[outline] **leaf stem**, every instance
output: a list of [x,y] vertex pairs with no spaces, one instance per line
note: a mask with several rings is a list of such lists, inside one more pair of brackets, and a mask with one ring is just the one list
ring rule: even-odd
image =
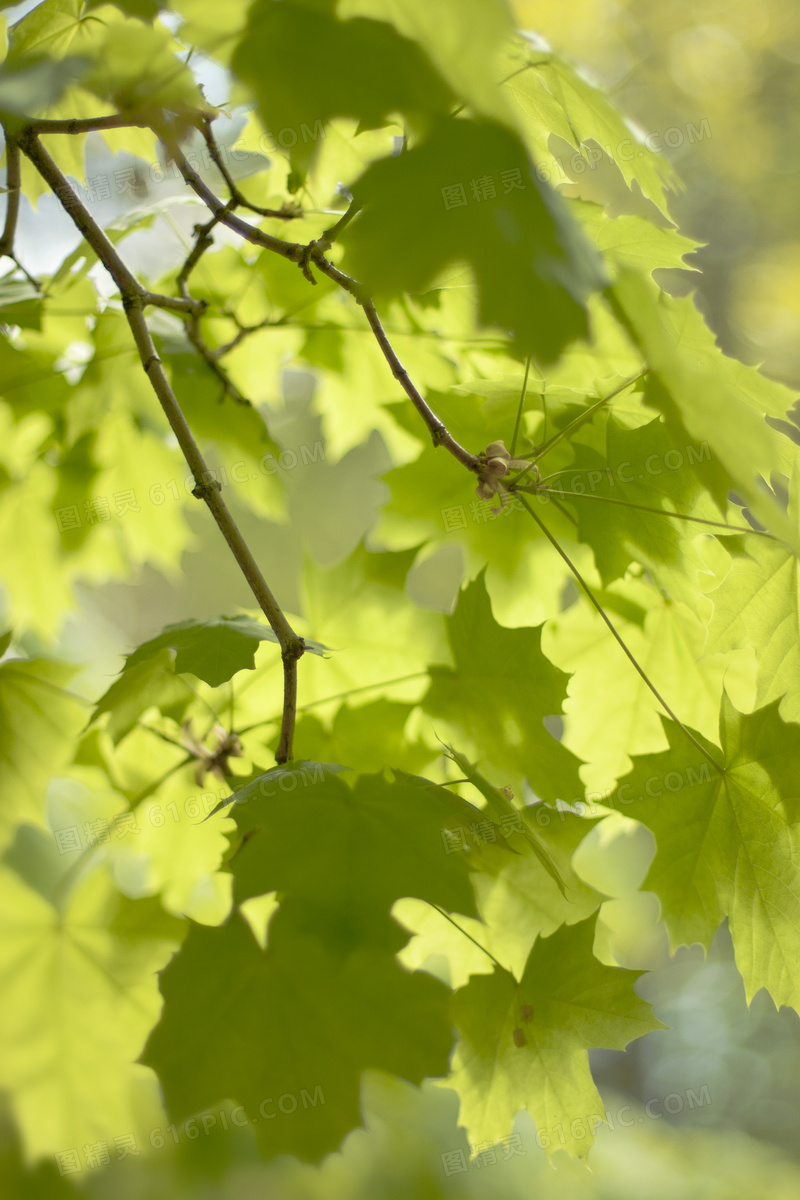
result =
[[141,720],[136,720],[136,726],[154,735],[165,742],[171,745],[179,748],[186,752],[187,748],[183,742],[167,733],[147,724]]
[[[343,699],[352,695],[375,689],[380,689],[418,678],[422,678],[428,675],[427,670],[388,680],[351,689],[326,697],[321,698],[298,707],[297,712],[303,712],[338,699]],[[264,725],[273,723],[278,720],[276,716],[252,724],[236,731],[240,736]]]
[[168,779],[178,771],[184,767],[197,761],[195,756],[190,754],[169,768],[156,780],[146,785],[144,789],[135,794],[129,801],[131,810],[155,791]]
[[[606,396],[598,400],[580,414],[542,446],[534,456],[534,463],[538,463],[548,452],[583,424],[592,418],[597,411],[628,387],[632,385],[647,374],[648,368],[646,367],[621,383]],[[526,470],[518,479],[523,477],[528,472]]]
[[680,720],[649,678],[615,628],[608,616],[577,568],[523,496],[519,495],[521,502],[554,548],[566,564],[628,659],[668,716],[721,775],[724,771],[709,752]]
[[[766,537],[774,541],[780,540],[767,531],[755,529],[751,526],[735,526],[722,522],[644,505],[622,499],[589,493],[577,493],[559,488],[557,490],[559,497],[565,497],[598,501],[675,519],[726,530],[730,532],[741,532]],[[514,489],[518,492],[523,491],[533,494],[549,494],[553,500],[552,489],[540,486],[517,485]]]
[[425,901],[457,929],[460,933],[474,944],[478,948],[502,971],[506,974],[512,974],[490,951],[483,946],[470,934],[461,926],[442,908],[433,902]]
[[510,449],[510,457],[514,458],[515,454],[520,425],[521,419],[527,388],[532,355],[530,353],[527,358],[523,380]]

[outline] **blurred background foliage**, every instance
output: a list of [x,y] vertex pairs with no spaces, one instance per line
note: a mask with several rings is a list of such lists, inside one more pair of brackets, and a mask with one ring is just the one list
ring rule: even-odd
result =
[[[553,46],[570,54],[638,125],[659,137],[663,153],[673,161],[686,188],[670,208],[684,233],[706,243],[694,258],[704,275],[691,280],[701,295],[703,308],[725,351],[762,365],[765,372],[793,386],[800,386],[800,211],[797,200],[800,171],[800,7],[790,0],[574,0],[513,0],[519,25],[543,35]],[[706,121],[709,135],[691,141],[686,129]]]
[[[197,1198],[293,1200],[484,1196],[552,1200],[741,1200],[759,1197],[794,1200],[800,1191],[800,1018],[759,993],[749,1011],[724,929],[706,961],[696,946],[669,956],[654,897],[639,890],[653,849],[648,833],[619,817],[581,849],[579,871],[611,898],[603,905],[597,952],[607,961],[649,972],[638,986],[670,1029],[644,1037],[626,1052],[596,1053],[593,1068],[614,1127],[600,1131],[587,1168],[561,1154],[551,1171],[527,1118],[518,1118],[519,1153],[447,1173],[443,1156],[467,1151],[453,1093],[430,1085],[421,1091],[374,1074],[364,1081],[365,1125],[318,1169],[283,1160],[260,1164],[249,1131],[219,1130],[92,1171],[61,1178],[52,1162],[25,1165],[9,1113],[0,1109],[0,1193],[6,1198],[73,1196],[77,1185],[96,1200]],[[574,57],[636,123],[648,132],[684,131],[679,145],[665,147],[685,185],[670,207],[683,232],[705,243],[695,256],[703,276],[672,272],[675,291],[695,288],[723,347],[793,386],[800,385],[800,215],[796,201],[800,162],[800,9],[794,0],[569,0],[514,0],[518,22]],[[228,567],[226,550],[200,515],[166,507],[160,518],[169,553],[184,549],[180,578],[147,564],[132,582],[87,582],[92,563],[87,561],[78,600],[59,641],[59,652],[77,664],[93,661],[73,681],[74,690],[93,696],[118,669],[119,656],[161,626],[190,612],[199,619],[249,604],[245,587]],[[293,609],[302,550],[319,566],[341,563],[373,526],[387,490],[379,479],[389,462],[378,434],[351,451],[335,446],[323,473],[285,476],[293,533],[279,520],[281,497],[261,492],[239,505],[238,515],[258,557],[273,564],[272,581]],[[314,371],[294,369],[283,373],[279,409],[270,416],[271,434],[284,446],[314,445],[326,435],[313,407]],[[151,229],[128,238],[127,254],[140,266],[156,244],[160,271],[181,257],[195,213],[185,203],[154,217]],[[53,270],[72,234],[68,220],[44,199],[39,203],[50,226],[46,242],[27,208],[21,226],[21,253],[32,270]],[[447,609],[462,563],[442,585],[440,561],[436,581],[412,570],[405,592],[429,608]],[[225,74],[200,56],[194,63],[212,103],[225,102]],[[111,152],[99,139],[87,146],[86,179],[106,168]],[[109,197],[103,221],[118,219],[147,196]],[[100,349],[117,362],[112,329]],[[59,369],[81,371],[79,344],[74,363],[59,360]],[[708,135],[690,140],[685,131],[705,123]],[[321,537],[318,518],[323,499],[329,522]],[[113,161],[117,169],[139,161],[122,153]],[[34,654],[41,645],[30,633],[22,648]],[[689,1091],[709,1101],[690,1106]],[[9,9],[10,21],[32,6]]]

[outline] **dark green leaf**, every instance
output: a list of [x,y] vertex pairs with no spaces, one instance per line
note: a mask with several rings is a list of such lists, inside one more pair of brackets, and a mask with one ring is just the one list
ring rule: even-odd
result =
[[290,147],[295,163],[308,167],[324,134],[316,131],[336,115],[356,118],[363,129],[377,128],[391,115],[399,111],[412,118],[446,112],[455,97],[418,45],[382,22],[359,18],[341,23],[333,15],[290,0],[257,0],[250,11],[248,27],[233,58],[233,68],[255,91],[264,123],[281,144]]
[[375,163],[352,188],[356,201],[365,207],[341,239],[348,245],[348,267],[378,298],[427,290],[446,266],[466,261],[472,269],[479,293],[480,321],[512,331],[523,351],[532,350],[543,362],[553,361],[569,342],[587,334],[586,298],[605,281],[602,264],[558,195],[540,183],[518,136],[494,121],[438,120],[431,133],[406,153]]
[[[255,667],[254,655],[260,641],[267,640],[277,643],[278,639],[271,628],[245,616],[213,618],[205,621],[189,620],[167,626],[161,634],[142,645],[126,659],[125,672],[167,648],[175,651],[174,669],[177,674],[192,673],[213,687],[226,682],[238,671]],[[305,644],[310,652],[323,656],[326,648],[308,639]]]

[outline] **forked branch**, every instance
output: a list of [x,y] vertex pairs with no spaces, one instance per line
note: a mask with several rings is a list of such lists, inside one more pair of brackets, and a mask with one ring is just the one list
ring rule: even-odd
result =
[[145,372],[156,394],[195,480],[194,496],[205,501],[243,573],[252,592],[280,643],[284,675],[284,698],[281,735],[276,757],[279,763],[291,760],[297,701],[297,661],[305,651],[304,641],[293,630],[270,589],[220,493],[220,485],[213,477],[194,438],[169,382],[144,316],[147,305],[155,305],[192,315],[198,310],[199,302],[184,297],[179,299],[157,296],[146,291],[130,271],[115,248],[67,182],[66,178],[40,142],[34,128],[27,128],[20,137],[19,146],[61,202],[79,230],[114,280],[122,298],[123,307]]
[[[393,374],[419,413],[430,432],[434,446],[442,446],[470,471],[479,473],[480,459],[460,445],[436,416],[413,383],[394,350],[383,328],[374,304],[360,283],[340,270],[325,257],[325,250],[330,244],[327,238],[309,245],[285,241],[255,227],[232,211],[236,204],[235,191],[227,204],[219,199],[191,166],[175,141],[164,140],[165,148],[187,184],[207,206],[215,219],[249,242],[278,254],[301,267],[309,282],[314,282],[310,268],[312,264],[351,295],[362,308],[379,346]],[[206,137],[213,141],[210,129],[206,128]]]

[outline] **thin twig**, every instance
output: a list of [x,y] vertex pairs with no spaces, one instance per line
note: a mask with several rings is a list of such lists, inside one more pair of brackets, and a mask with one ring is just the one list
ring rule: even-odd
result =
[[379,346],[395,378],[400,384],[425,423],[431,435],[434,446],[444,446],[464,467],[477,474],[481,466],[479,458],[468,451],[455,440],[421,395],[397,356],[382,325],[374,304],[358,281],[349,276],[330,263],[320,251],[310,257],[318,269],[352,295],[363,310]]
[[[273,320],[268,318],[249,326],[242,324],[234,313],[222,310],[222,315],[228,318],[237,326],[237,333],[231,340],[209,351],[215,360],[222,358],[236,348],[249,336],[266,328],[275,328],[285,324],[284,318]],[[293,328],[303,328],[297,323],[293,323]]]
[[175,162],[184,179],[203,201],[218,221],[252,244],[268,249],[301,266],[306,277],[314,283],[310,268],[311,264],[349,293],[363,309],[380,348],[394,375],[424,420],[430,432],[435,446],[442,445],[469,470],[477,474],[480,469],[480,460],[459,444],[435,415],[417,389],[394,351],[382,326],[373,302],[359,282],[340,270],[327,260],[321,245],[313,242],[309,245],[287,242],[252,226],[230,210],[230,205],[223,204],[189,164],[175,142],[165,142],[166,149]]
[[[200,309],[192,311],[187,322],[187,335],[191,343],[212,372],[216,375],[222,385],[223,397],[228,394],[236,403],[252,408],[251,403],[238,389],[218,361],[218,356],[207,344],[200,329],[200,318],[205,305]],[[197,265],[205,252],[213,245],[212,230],[219,222],[216,215],[203,225],[195,225],[194,230],[196,241],[175,280],[183,302],[190,302],[191,298],[188,289],[188,280],[191,273]]]
[[208,115],[201,120],[199,127],[212,159],[223,178],[228,188],[233,207],[242,207],[264,217],[269,217],[284,220],[292,220],[303,214],[301,209],[287,205],[278,210],[258,206],[247,200],[234,181],[224,162],[211,128],[213,117]]
[[5,130],[6,146],[7,174],[6,186],[7,190],[7,204],[4,229],[0,242],[0,256],[13,257],[14,238],[19,210],[21,178],[20,167],[20,154],[18,142]]
[[149,295],[138,282],[76,194],[70,188],[63,174],[32,131],[28,128],[20,138],[20,147],[56,195],[66,201],[67,212],[112,277],[122,297],[123,306],[145,372],[159,400],[195,480],[193,495],[205,501],[280,644],[284,671],[284,699],[281,737],[276,757],[278,763],[291,760],[296,710],[297,662],[304,652],[304,642],[293,630],[270,589],[222,497],[219,483],[213,479],[171,387],[144,317],[144,311]]
[[336,223],[324,232],[318,240],[317,244],[325,251],[331,248],[339,235],[347,226],[358,213],[362,206],[352,201],[349,207]]
[[5,221],[3,232],[0,238],[0,258],[8,257],[38,291],[41,290],[38,281],[31,276],[15,255],[14,244],[20,205],[21,187],[20,152],[16,138],[6,129],[5,133],[7,170],[6,174],[7,202]]
[[150,128],[152,123],[152,115],[120,114],[113,114],[108,116],[78,119],[34,119],[25,123],[24,132],[36,135],[45,134],[63,134],[76,135],[99,131],[126,128]]
[[206,306],[204,301],[195,299],[187,295],[183,297],[175,297],[142,291],[142,299],[145,306],[151,306],[194,316],[198,316],[204,311]]
[[175,141],[165,140],[164,144],[168,154],[172,158],[184,180],[200,198],[219,221],[250,243],[270,250],[294,262],[300,262],[306,249],[302,244],[288,242],[256,228],[236,215],[231,205],[220,200],[190,165]]

